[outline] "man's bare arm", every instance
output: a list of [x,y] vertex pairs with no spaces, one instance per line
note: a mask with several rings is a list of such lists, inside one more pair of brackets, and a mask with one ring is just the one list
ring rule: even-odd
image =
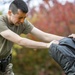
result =
[[10,30],[6,30],[2,32],[1,31],[0,35],[6,39],[18,44],[22,46],[24,46],[30,48],[48,48],[49,47],[49,43],[37,42],[32,40],[26,39],[28,38],[23,38],[18,35],[12,31]]
[[46,33],[40,30],[35,27],[34,27],[31,32],[31,34],[32,34],[37,37],[41,40],[47,42],[49,42],[53,40],[59,40],[65,37],[54,35],[55,34]]

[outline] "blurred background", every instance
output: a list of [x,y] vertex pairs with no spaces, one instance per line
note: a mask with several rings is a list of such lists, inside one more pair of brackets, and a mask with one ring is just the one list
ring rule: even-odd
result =
[[[27,19],[35,26],[43,31],[45,31],[45,32],[54,34],[62,36],[66,36],[66,37],[71,34],[74,33],[75,33],[75,0],[23,0],[27,3],[29,10]],[[20,46],[16,44],[14,44],[13,49],[13,59],[12,61],[14,65],[13,64],[13,69],[15,73],[15,75],[65,75],[61,68],[50,56],[48,52],[48,50],[36,49],[25,48]],[[5,14],[7,13],[8,9],[8,8],[10,4],[13,0],[0,0],[0,15]],[[33,36],[29,34],[28,35],[22,34],[20,36],[32,39],[37,41],[41,41],[37,39]]]

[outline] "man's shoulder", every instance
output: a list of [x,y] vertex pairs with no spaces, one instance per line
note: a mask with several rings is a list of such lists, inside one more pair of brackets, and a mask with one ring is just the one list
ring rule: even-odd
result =
[[3,17],[3,15],[0,15],[0,21]]
[[25,18],[24,23],[27,24],[28,22],[27,18],[26,20]]
[[6,19],[6,15],[0,15],[0,20],[5,20]]
[[33,25],[29,20],[25,19],[24,22],[25,25],[29,26],[33,26]]
[[4,15],[0,15],[0,19],[2,16]]

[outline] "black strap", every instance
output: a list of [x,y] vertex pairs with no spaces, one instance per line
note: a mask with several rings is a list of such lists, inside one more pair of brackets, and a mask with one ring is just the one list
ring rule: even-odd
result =
[[0,60],[0,71],[5,72],[7,65],[11,62],[12,58],[12,57],[11,53],[9,57],[8,55],[8,58]]

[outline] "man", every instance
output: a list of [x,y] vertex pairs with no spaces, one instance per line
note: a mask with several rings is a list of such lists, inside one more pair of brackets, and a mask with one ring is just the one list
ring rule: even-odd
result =
[[[54,41],[50,46],[49,52],[53,59],[61,66],[64,71],[66,75],[75,75],[75,34],[71,34],[73,35],[69,35],[69,37],[64,38],[58,42],[59,41]],[[54,43],[59,42],[56,44]]]
[[[28,8],[26,4],[23,0],[15,0],[10,4],[8,12],[6,15],[1,15],[0,18],[0,75],[14,75],[14,73],[12,71],[12,64],[10,63],[11,57],[11,49],[13,45],[13,43],[15,43],[22,46],[30,48],[49,48],[49,47],[52,42],[50,44],[49,42],[51,41],[55,39],[56,40],[61,40],[59,39],[64,38],[62,37],[46,33],[40,30],[33,26],[30,22],[26,20],[27,12],[28,12]],[[32,40],[26,39],[28,38],[23,38],[19,36],[21,33],[27,34],[30,33],[38,38],[43,41],[45,41],[43,42],[37,42]],[[49,43],[43,43],[46,42],[47,42]]]

